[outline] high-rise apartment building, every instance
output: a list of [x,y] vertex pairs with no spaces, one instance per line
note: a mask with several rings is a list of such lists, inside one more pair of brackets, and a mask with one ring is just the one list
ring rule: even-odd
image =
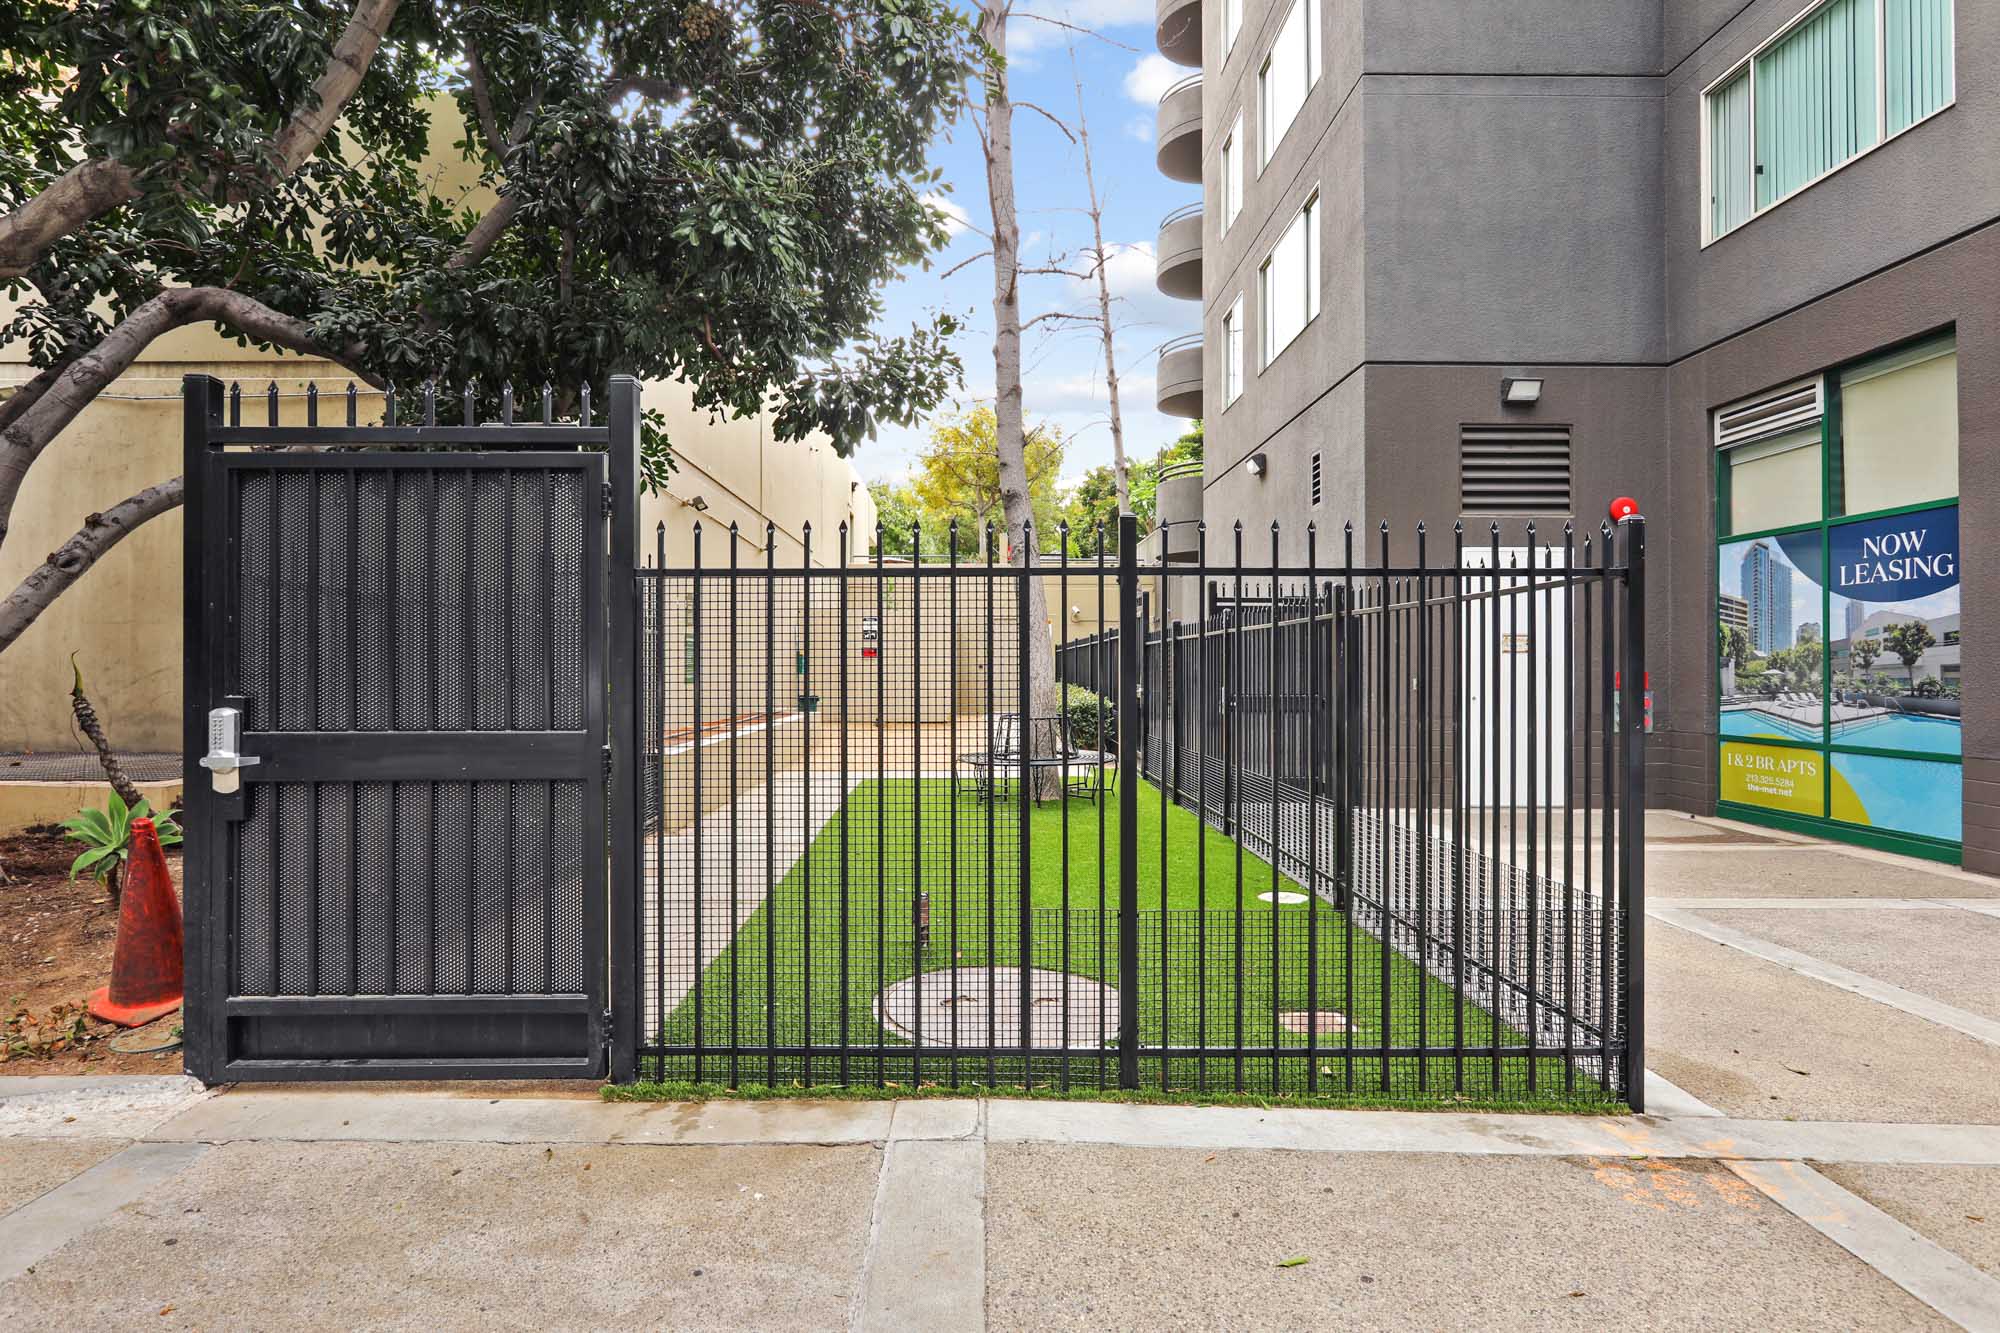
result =
[[[1972,465],[2000,447],[2000,3],[1964,0],[1157,0],[1158,49],[1191,71],[1161,99],[1157,166],[1189,186],[1188,205],[1163,221],[1157,250],[1161,288],[1188,297],[1188,337],[1162,349],[1157,382],[1161,408],[1206,420],[1200,512],[1212,528],[1282,520],[1288,560],[1302,554],[1306,524],[1390,522],[1399,558],[1413,554],[1415,522],[1501,524],[1505,543],[1573,521],[1594,532],[1612,497],[1636,495],[1649,519],[1649,641],[1657,730],[1648,742],[1652,800],[1665,806],[1742,814],[2000,869],[2000,807],[1962,801],[1963,780],[2000,781],[2000,716],[1983,702],[1988,621],[1964,626],[1964,712],[1952,737],[1894,752],[1944,755],[1894,772],[1832,734],[1798,738],[1816,772],[1781,809],[1729,780],[1748,754],[1717,717],[1718,572],[1741,565],[1744,539],[1785,538],[1782,552],[1833,551],[1911,513],[1936,546],[2000,517],[2000,469]],[[1924,782],[1953,818],[1914,829],[1867,823],[1835,799],[1872,764],[1883,784]],[[1798,619],[1841,624],[1844,563],[1801,557]],[[1791,602],[1744,594],[1760,651],[1791,646]],[[1982,586],[2000,564],[1967,542],[1961,577]],[[1895,587],[1858,590],[1869,615]]]

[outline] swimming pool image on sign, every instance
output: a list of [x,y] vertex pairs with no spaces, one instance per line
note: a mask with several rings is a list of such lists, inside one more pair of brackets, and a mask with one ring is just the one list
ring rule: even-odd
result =
[[[1832,738],[1834,743],[1928,754],[1953,755],[1960,753],[1961,725],[1959,719],[1875,711],[1861,717],[1839,718],[1837,707]],[[1796,712],[1783,714],[1753,705],[1725,708],[1719,717],[1722,736],[1814,742],[1821,738],[1821,727],[1801,719]]]

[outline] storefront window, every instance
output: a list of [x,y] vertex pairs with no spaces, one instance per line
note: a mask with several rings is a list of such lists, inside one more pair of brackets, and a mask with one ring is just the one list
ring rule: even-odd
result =
[[[1822,382],[1825,412],[1817,417],[1812,394],[1778,433],[1728,445],[1718,460],[1719,777],[1722,804],[1782,821],[1873,832],[1875,839],[1919,849],[1959,842],[1961,809],[1960,538],[1956,500],[1958,439],[1955,342],[1947,335],[1835,371]],[[1756,418],[1760,404],[1719,413],[1719,438],[1732,421]]]
[[1729,474],[1730,531],[1748,533],[1818,521],[1821,516],[1820,490],[1822,471],[1821,423],[1815,421],[1811,426],[1770,439],[1735,447],[1726,456]]
[[1855,514],[1930,502],[1957,495],[1958,430],[1956,342],[1949,337],[1930,341],[1844,371],[1838,377],[1840,513]]

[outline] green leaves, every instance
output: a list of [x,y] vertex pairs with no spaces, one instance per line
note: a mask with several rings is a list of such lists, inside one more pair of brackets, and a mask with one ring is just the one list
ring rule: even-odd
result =
[[104,880],[115,870],[120,869],[129,857],[133,819],[151,818],[162,846],[180,845],[183,840],[182,831],[171,813],[154,814],[148,802],[143,799],[129,809],[115,790],[109,793],[106,809],[84,808],[61,825],[69,837],[83,844],[85,848],[73,861],[70,871],[71,881],[88,869],[98,880]]
[[[278,134],[311,100],[353,7],[293,1],[0,0],[11,62],[0,72],[0,214],[47,188],[83,156],[117,158],[140,169],[141,197],[67,236],[37,265],[0,342],[23,342],[37,367],[66,363],[90,351],[120,317],[167,286],[227,285],[302,320],[356,369],[409,386],[424,378],[556,386],[566,412],[585,383],[601,398],[611,373],[689,380],[699,408],[724,414],[759,411],[775,399],[785,439],[824,431],[846,453],[878,427],[933,408],[959,379],[948,317],[900,338],[872,339],[883,284],[945,239],[921,196],[938,178],[925,157],[934,134],[960,111],[979,48],[964,17],[943,0],[864,0],[832,7],[798,0],[495,3],[453,8],[405,0],[336,129],[306,166],[281,181],[268,176]],[[492,246],[468,253],[468,239],[503,198],[512,218]],[[652,431],[648,450],[665,459],[665,432]]]

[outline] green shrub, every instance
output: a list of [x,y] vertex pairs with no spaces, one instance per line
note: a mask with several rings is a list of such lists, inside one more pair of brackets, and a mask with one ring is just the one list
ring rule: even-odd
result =
[[[1078,749],[1108,751],[1115,750],[1117,733],[1114,701],[1081,686],[1068,685],[1064,687],[1063,708],[1072,742]],[[1105,742],[1100,744],[1098,725],[1101,708]]]

